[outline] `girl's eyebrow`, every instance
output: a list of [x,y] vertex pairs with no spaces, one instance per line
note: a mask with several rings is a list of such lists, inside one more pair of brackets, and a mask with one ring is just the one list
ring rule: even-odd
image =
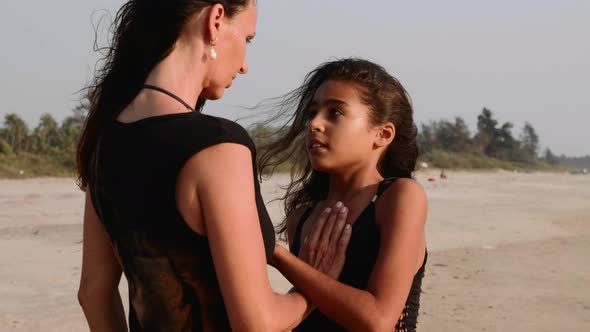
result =
[[[335,98],[332,98],[324,100],[321,104],[323,105],[326,106],[348,106],[348,104],[344,101]],[[314,100],[311,104],[310,106],[319,106],[320,104],[316,101]]]

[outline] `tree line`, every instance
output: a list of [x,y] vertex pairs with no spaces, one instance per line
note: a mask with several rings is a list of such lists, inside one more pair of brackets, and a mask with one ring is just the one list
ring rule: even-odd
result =
[[22,156],[29,157],[41,157],[34,160],[51,161],[55,166],[73,170],[75,163],[75,154],[77,145],[86,116],[86,106],[81,104],[74,108],[72,114],[64,119],[61,123],[58,123],[52,115],[48,113],[42,114],[36,127],[30,128],[24,120],[15,113],[10,113],[5,115],[3,123],[0,129],[0,156],[5,161],[11,158]]
[[[431,162],[434,166],[445,167],[452,165],[465,168],[476,167],[474,163],[456,163],[463,156],[468,155],[472,160],[478,156],[492,160],[504,161],[532,167],[541,164],[577,166],[590,161],[590,157],[584,157],[580,160],[573,160],[564,156],[557,156],[548,148],[540,153],[540,139],[533,126],[526,122],[517,138],[513,134],[514,125],[510,122],[500,123],[490,109],[484,108],[477,118],[477,130],[472,134],[462,117],[456,117],[454,121],[440,120],[421,124],[417,138],[421,153],[421,160]],[[53,165],[70,171],[74,169],[76,147],[87,112],[87,105],[82,103],[73,109],[72,114],[59,123],[48,113],[42,115],[36,127],[31,128],[15,113],[6,114],[0,130],[0,162],[5,163],[20,156],[26,156],[38,163],[50,161]],[[249,131],[258,147],[272,137],[273,129],[260,124],[251,127]],[[513,164],[499,163],[480,163],[481,167],[512,167]]]
[[540,139],[535,129],[530,123],[526,122],[519,136],[515,137],[512,132],[514,128],[513,123],[507,122],[502,124],[494,118],[493,111],[484,108],[477,118],[477,129],[475,133],[471,133],[463,118],[457,116],[454,121],[440,120],[422,124],[418,136],[418,141],[422,155],[427,155],[435,151],[441,151],[479,155],[499,160],[531,165],[541,162],[545,162],[552,165],[559,165],[559,159],[548,147],[540,154]]

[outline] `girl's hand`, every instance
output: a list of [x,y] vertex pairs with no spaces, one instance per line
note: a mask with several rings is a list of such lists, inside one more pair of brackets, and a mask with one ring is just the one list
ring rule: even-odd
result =
[[311,232],[305,240],[299,254],[299,258],[318,270],[323,273],[335,279],[339,277],[345,261],[345,255],[351,235],[351,225],[346,224],[348,209],[339,201],[333,209],[327,208],[320,215],[317,221],[313,224]]

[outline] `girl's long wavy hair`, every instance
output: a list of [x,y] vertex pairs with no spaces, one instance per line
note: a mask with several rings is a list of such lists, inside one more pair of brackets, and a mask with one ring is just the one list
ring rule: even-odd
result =
[[[112,36],[109,47],[103,48],[104,56],[101,60],[103,65],[97,72],[93,81],[86,89],[86,97],[89,102],[89,112],[77,148],[76,165],[78,177],[78,184],[83,191],[95,175],[96,170],[91,167],[96,153],[98,141],[102,131],[137,95],[152,69],[172,52],[175,44],[188,20],[196,13],[215,4],[223,4],[227,17],[232,18],[254,0],[130,0],[125,3],[117,13],[111,28]],[[206,102],[200,97],[195,106],[196,110],[201,110]]]
[[[339,80],[350,81],[358,86],[362,101],[369,107],[370,125],[374,126],[390,122],[394,124],[396,130],[394,140],[385,150],[378,164],[378,170],[383,177],[398,177],[411,178],[419,153],[417,142],[417,129],[413,119],[413,109],[409,95],[398,80],[392,76],[382,67],[370,61],[354,58],[349,58],[324,63],[308,74],[300,87],[279,98],[270,100],[264,107],[273,108],[277,115],[264,123],[268,125],[287,118],[283,125],[271,135],[269,143],[262,145],[258,165],[260,174],[270,175],[281,164],[287,161],[293,163],[291,170],[291,181],[283,198],[285,216],[288,216],[299,208],[305,206],[311,206],[320,201],[325,199],[328,193],[329,179],[328,174],[316,171],[312,167],[306,151],[305,134],[309,121],[307,112],[318,88],[327,80]],[[283,239],[286,229],[286,218],[278,227],[278,233]]]

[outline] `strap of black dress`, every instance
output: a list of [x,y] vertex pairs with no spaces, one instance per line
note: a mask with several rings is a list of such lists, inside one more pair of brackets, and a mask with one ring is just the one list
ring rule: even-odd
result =
[[379,183],[377,191],[372,201],[375,202],[389,186],[390,185],[395,182],[398,178],[399,177],[391,177],[383,179],[380,183]]
[[147,84],[145,84],[141,87],[144,89],[149,89],[157,91],[167,95],[172,98],[178,101],[179,102],[189,110],[196,113],[195,109],[179,97],[172,93],[162,88],[155,86]]

